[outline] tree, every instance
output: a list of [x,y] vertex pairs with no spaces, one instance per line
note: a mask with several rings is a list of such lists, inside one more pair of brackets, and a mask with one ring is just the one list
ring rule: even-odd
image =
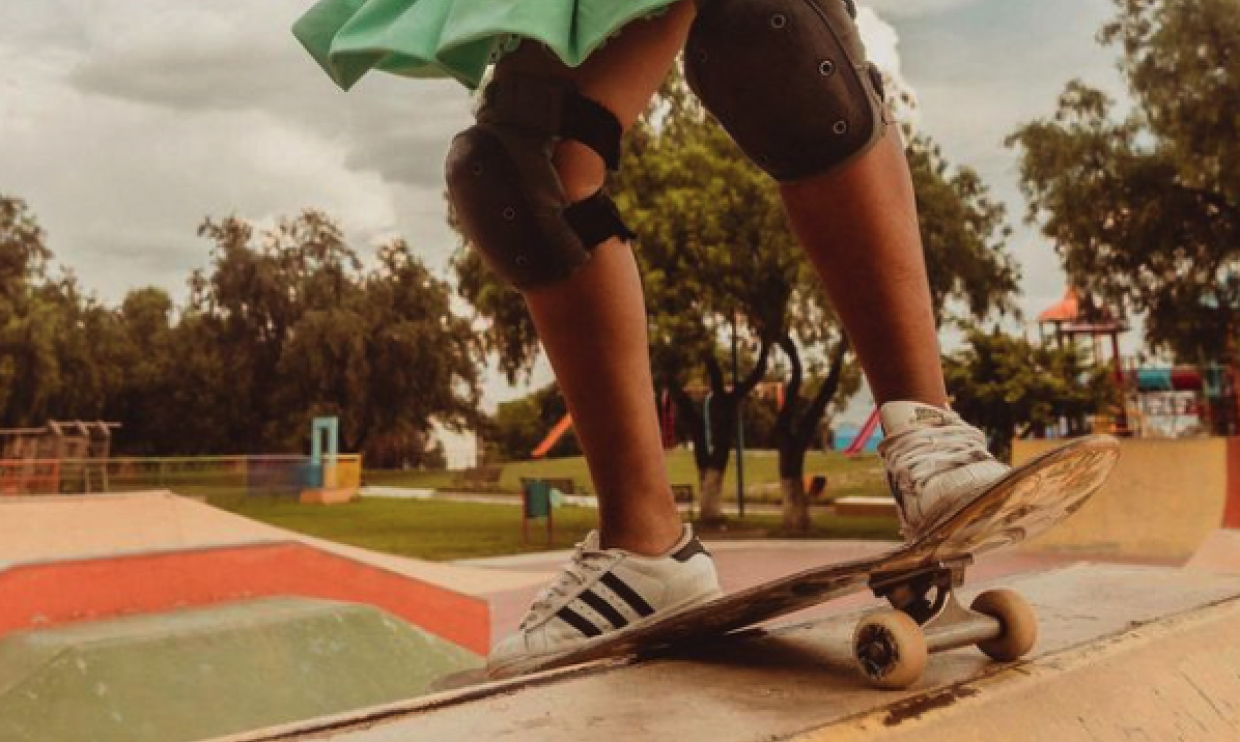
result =
[[945,373],[956,411],[986,432],[991,451],[1003,458],[1010,456],[1012,439],[1067,423],[1071,434],[1083,434],[1086,430],[1086,416],[1115,404],[1118,394],[1109,368],[1086,363],[1074,347],[1035,346],[1024,340],[995,332],[988,333],[975,328],[968,332],[966,346],[946,358]]
[[364,385],[366,404],[359,417],[357,447],[377,455],[383,449],[404,451],[402,461],[377,457],[381,461],[430,466],[443,461],[443,451],[416,444],[429,440],[434,421],[456,431],[478,423],[479,377],[482,356],[471,322],[455,314],[451,306],[451,288],[447,283],[432,276],[407,243],[399,239],[379,249],[379,267],[366,276],[361,306],[357,311],[363,323],[368,376]]
[[1120,48],[1120,66],[1135,106],[1120,119],[1110,98],[1080,81],[1069,82],[1052,117],[1028,123],[1011,136],[1008,144],[1021,150],[1022,187],[1029,200],[1028,216],[1054,242],[1072,282],[1112,306],[1145,315],[1146,342],[1154,351],[1169,351],[1184,362],[1236,362],[1235,341],[1240,332],[1240,116],[1240,5],[1234,0],[1114,0],[1118,15],[1101,30],[1100,41]]
[[[343,444],[381,465],[419,464],[436,454],[429,444],[434,420],[456,429],[475,419],[478,398],[477,351],[470,324],[452,313],[448,285],[434,278],[405,242],[397,239],[380,248],[377,268],[367,273],[337,225],[321,213],[308,211],[259,236],[257,245],[251,225],[237,218],[205,222],[199,232],[215,243],[212,268],[193,275],[191,307],[181,325],[208,349],[197,367],[213,411],[207,415],[234,446],[248,452],[297,447],[304,439],[310,418],[321,415],[340,416]],[[211,436],[214,445],[223,445],[217,434]]]
[[6,426],[40,426],[50,418],[100,418],[103,414],[106,400],[119,383],[121,370],[106,361],[112,347],[109,342],[114,326],[108,311],[91,298],[83,296],[72,273],[62,270],[52,275],[47,267],[52,258],[43,230],[22,199],[0,195],[0,419]]

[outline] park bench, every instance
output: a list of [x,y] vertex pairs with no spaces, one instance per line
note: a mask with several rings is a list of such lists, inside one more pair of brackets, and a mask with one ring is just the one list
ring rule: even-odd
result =
[[503,470],[503,466],[489,465],[464,470],[459,473],[456,479],[456,485],[473,489],[491,490],[497,489]]

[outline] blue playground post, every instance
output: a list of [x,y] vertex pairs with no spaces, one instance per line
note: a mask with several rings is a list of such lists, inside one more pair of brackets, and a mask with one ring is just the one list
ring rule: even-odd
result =
[[[314,418],[312,422],[310,473],[309,487],[336,487],[336,468],[338,460],[338,448],[339,424],[337,416]],[[324,468],[324,447],[326,451],[327,469]]]

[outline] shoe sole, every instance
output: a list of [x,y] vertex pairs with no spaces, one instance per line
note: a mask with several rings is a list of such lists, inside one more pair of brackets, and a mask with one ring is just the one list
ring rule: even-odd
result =
[[714,591],[683,602],[673,607],[664,609],[628,625],[621,629],[616,629],[560,651],[538,655],[527,655],[487,668],[487,677],[491,680],[501,680],[520,676],[536,670],[559,658],[582,651],[623,636],[685,611],[713,601],[725,595],[721,589],[716,588]]

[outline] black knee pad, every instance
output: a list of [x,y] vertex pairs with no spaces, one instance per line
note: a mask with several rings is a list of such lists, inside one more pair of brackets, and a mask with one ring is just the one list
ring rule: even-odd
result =
[[887,122],[880,73],[867,60],[856,24],[853,0],[699,0],[699,12],[690,32],[685,58],[688,84],[753,162],[779,181],[791,181],[836,169],[871,148],[883,136]]
[[564,280],[588,261],[594,248],[614,235],[631,240],[634,236],[622,222],[612,201],[601,190],[586,200],[570,205],[551,159],[560,139],[574,139],[592,148],[613,171],[619,161],[622,126],[606,108],[578,94],[571,82],[559,79],[509,75],[487,87],[476,125],[455,137],[446,164],[446,178],[455,213],[466,236],[494,271],[522,290]]

